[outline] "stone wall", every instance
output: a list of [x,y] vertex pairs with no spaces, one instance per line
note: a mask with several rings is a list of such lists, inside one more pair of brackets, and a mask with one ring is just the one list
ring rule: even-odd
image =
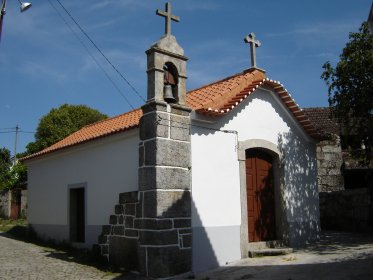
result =
[[372,192],[367,188],[363,188],[359,189],[351,189],[342,191],[330,192],[329,193],[325,192],[320,193],[320,214],[321,226],[323,230],[332,230],[355,231],[363,232],[372,231],[373,220],[372,205]]
[[343,177],[341,171],[341,167],[343,162],[340,142],[340,138],[336,135],[332,135],[330,139],[325,140],[321,141],[317,144],[317,156],[318,178],[318,184],[319,192],[326,192],[344,190]]
[[21,190],[21,217],[25,218],[26,216],[27,218],[27,190]]
[[9,191],[0,191],[0,218],[6,218],[6,219],[10,217],[10,195]]
[[[136,191],[132,192],[122,193],[119,196],[119,202],[115,207],[114,214],[110,216],[110,220],[109,224],[102,227],[102,232],[98,239],[98,243],[94,247],[94,251],[99,255],[105,257],[108,262],[118,268],[136,271],[141,271],[142,252],[141,247],[145,247],[162,248],[162,245],[167,244],[173,248],[176,254],[172,256],[175,265],[184,263],[179,260],[181,254],[177,254],[179,250],[190,250],[191,246],[191,222],[190,218],[172,218],[158,219],[146,218],[146,208],[144,208],[146,201],[143,200],[142,193]],[[159,258],[167,256],[160,254]]]
[[[15,191],[3,190],[4,191],[0,191],[0,218],[10,219],[11,215],[11,203],[13,198],[13,201],[18,200],[13,196],[19,196],[18,199],[20,199],[20,212],[18,213],[18,217],[26,217],[27,215],[27,190],[19,190]],[[12,214],[16,216],[15,212]]]

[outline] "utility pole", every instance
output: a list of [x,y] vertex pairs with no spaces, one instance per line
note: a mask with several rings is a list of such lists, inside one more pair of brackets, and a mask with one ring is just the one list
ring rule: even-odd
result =
[[[6,1],[8,0],[1,0],[0,13],[0,40],[1,42],[1,37],[3,22],[6,11]],[[20,5],[20,12],[23,12],[29,9],[32,5],[32,4],[27,2],[23,2],[19,0],[18,1]]]
[[19,129],[20,129],[17,123],[15,130],[15,138],[14,151],[13,166],[17,163],[17,147],[18,137]]

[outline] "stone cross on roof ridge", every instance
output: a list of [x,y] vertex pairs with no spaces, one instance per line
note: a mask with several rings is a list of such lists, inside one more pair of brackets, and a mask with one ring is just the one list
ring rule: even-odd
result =
[[261,42],[255,39],[255,34],[252,32],[244,38],[244,42],[250,44],[251,52],[251,61],[252,67],[256,68],[256,48],[261,46]]
[[171,10],[171,4],[168,2],[167,2],[165,7],[166,12],[163,11],[159,9],[156,10],[156,14],[160,16],[165,17],[165,35],[171,35],[171,22],[172,20],[178,22],[180,21],[180,17],[175,15],[172,15]]

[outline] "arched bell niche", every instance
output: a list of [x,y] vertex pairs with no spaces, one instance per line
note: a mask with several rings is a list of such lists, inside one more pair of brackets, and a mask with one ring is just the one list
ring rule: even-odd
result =
[[164,73],[164,81],[163,96],[164,100],[168,103],[177,103],[179,102],[178,91],[178,73],[177,69],[174,64],[170,62],[166,62],[163,67]]

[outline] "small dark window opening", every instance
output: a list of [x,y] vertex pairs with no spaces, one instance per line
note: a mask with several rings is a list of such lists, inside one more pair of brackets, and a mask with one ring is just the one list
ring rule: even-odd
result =
[[80,242],[85,243],[85,188],[75,188],[70,190],[70,242]]

